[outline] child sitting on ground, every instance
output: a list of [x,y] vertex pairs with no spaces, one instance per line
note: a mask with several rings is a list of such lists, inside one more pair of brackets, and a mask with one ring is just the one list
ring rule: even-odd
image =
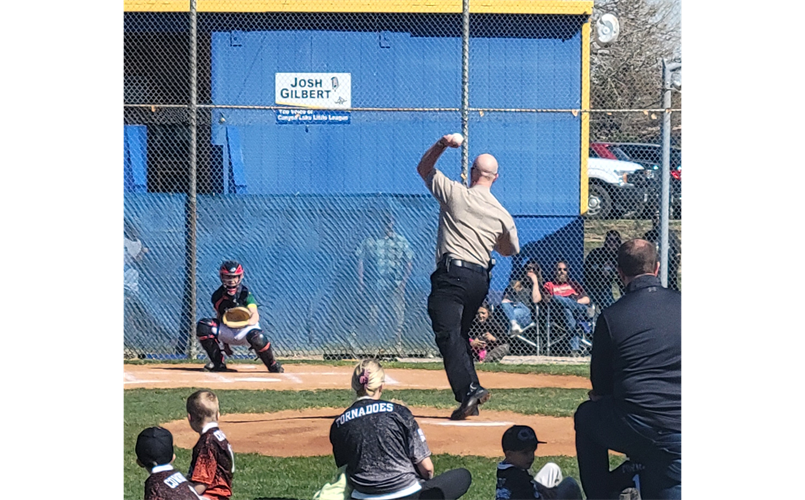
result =
[[505,431],[502,438],[502,447],[506,458],[497,465],[497,477],[496,500],[555,499],[582,499],[581,489],[576,481],[572,478],[562,478],[561,470],[557,464],[550,462],[543,466],[534,478],[529,471],[534,461],[538,443],[546,443],[539,440],[531,427],[527,426],[515,425]]
[[145,489],[144,500],[196,500],[200,498],[194,489],[181,472],[174,470],[172,464],[175,459],[172,434],[168,430],[161,427],[151,427],[144,430],[138,435],[135,447],[138,465],[148,470],[150,474],[145,483]]
[[485,300],[479,308],[471,325],[469,333],[469,340],[472,351],[474,361],[479,362],[493,362],[498,361],[510,353],[510,347],[498,317],[493,316],[491,305]]
[[192,429],[199,433],[200,437],[193,449],[188,478],[202,498],[213,500],[229,499],[232,494],[232,477],[234,470],[234,457],[231,446],[225,435],[218,427],[219,407],[217,396],[209,390],[199,390],[191,395],[188,399],[186,405],[188,421]]

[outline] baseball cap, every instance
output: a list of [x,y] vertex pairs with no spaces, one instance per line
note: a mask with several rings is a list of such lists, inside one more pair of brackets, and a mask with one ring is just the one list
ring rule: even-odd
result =
[[161,427],[151,427],[142,431],[138,436],[135,448],[136,455],[140,462],[146,466],[153,467],[170,463],[173,458],[173,440],[172,435],[168,430]]
[[532,428],[528,426],[514,425],[505,431],[502,438],[502,447],[504,451],[519,451],[536,448],[538,443],[546,444],[546,442],[538,440],[537,436]]

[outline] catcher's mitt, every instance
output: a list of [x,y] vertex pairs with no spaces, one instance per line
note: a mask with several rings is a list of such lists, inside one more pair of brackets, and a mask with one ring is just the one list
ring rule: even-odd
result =
[[227,310],[224,314],[223,319],[223,323],[230,328],[237,329],[246,327],[251,316],[251,313],[247,307],[235,307]]

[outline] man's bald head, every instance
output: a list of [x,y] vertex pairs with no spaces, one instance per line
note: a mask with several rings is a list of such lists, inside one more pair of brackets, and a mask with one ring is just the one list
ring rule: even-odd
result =
[[481,173],[488,176],[493,176],[497,174],[498,170],[498,163],[494,156],[490,154],[485,153],[478,156],[474,161],[472,166],[475,168]]
[[498,171],[498,163],[494,156],[485,153],[478,156],[473,162],[471,174],[472,184],[479,183],[490,185],[497,177]]

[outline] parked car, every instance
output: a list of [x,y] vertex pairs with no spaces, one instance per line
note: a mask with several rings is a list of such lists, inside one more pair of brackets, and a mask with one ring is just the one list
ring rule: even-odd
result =
[[[641,164],[647,169],[655,172],[651,186],[649,209],[653,211],[659,209],[661,193],[662,146],[657,144],[635,143],[612,143],[612,146],[627,154],[631,161]],[[672,147],[670,153],[670,191],[671,213],[673,218],[681,218],[681,148]]]
[[627,217],[639,215],[644,211],[648,195],[648,189],[645,178],[644,168],[637,163],[612,159],[595,158],[588,158],[588,170],[589,188],[587,218],[600,219],[611,217]]
[[[659,209],[661,197],[662,179],[661,175],[662,161],[662,146],[657,144],[641,143],[591,143],[590,156],[594,154],[598,157],[629,161],[640,164],[646,171],[646,176],[649,193],[644,215],[650,217],[652,213]],[[672,147],[670,153],[670,203],[671,217],[676,218],[681,218],[681,148]]]

